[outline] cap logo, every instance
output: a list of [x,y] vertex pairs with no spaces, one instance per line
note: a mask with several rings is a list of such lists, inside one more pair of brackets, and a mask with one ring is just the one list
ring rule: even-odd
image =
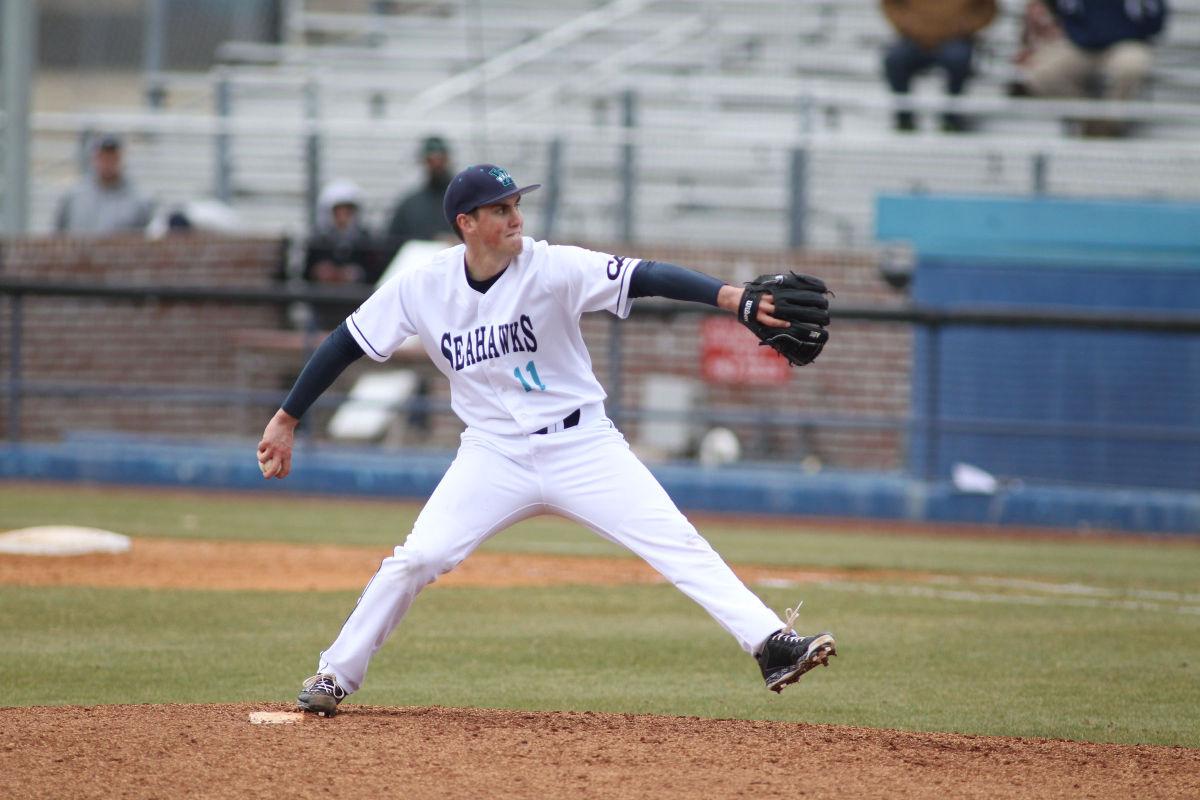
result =
[[494,167],[487,172],[496,179],[500,184],[506,188],[514,186],[516,184],[507,171],[499,167]]

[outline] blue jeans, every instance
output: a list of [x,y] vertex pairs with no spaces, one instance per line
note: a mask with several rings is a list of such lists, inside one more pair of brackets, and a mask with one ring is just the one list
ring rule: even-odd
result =
[[972,39],[957,39],[948,41],[928,51],[909,39],[901,38],[890,47],[884,56],[884,67],[887,80],[893,92],[904,94],[909,92],[911,81],[914,76],[934,66],[941,66],[946,71],[946,90],[949,95],[958,95],[962,93],[970,75],[974,47]]

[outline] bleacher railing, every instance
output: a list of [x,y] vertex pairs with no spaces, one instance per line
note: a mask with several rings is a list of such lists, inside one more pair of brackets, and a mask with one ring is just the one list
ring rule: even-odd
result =
[[[294,115],[263,116],[240,107],[231,83],[217,83],[216,113],[38,113],[33,120],[34,146],[32,228],[48,231],[55,200],[78,176],[79,140],[96,130],[115,130],[129,137],[128,167],[140,187],[158,198],[164,208],[209,196],[226,202],[244,219],[246,232],[302,232],[310,229],[321,185],[334,178],[351,178],[363,187],[372,224],[380,225],[398,196],[414,186],[420,174],[406,156],[431,129],[446,135],[463,161],[494,161],[555,189],[530,198],[530,229],[560,238],[707,244],[753,248],[871,246],[872,197],[879,191],[941,191],[1194,199],[1200,174],[1200,150],[1193,140],[1103,141],[1050,137],[1019,139],[981,136],[899,138],[858,133],[838,117],[853,112],[887,115],[899,102],[883,97],[847,98],[819,89],[779,91],[776,101],[788,105],[752,129],[680,118],[675,125],[644,120],[659,89],[649,84],[611,94],[617,117],[599,125],[519,119],[520,105],[512,106],[513,119],[494,119],[483,136],[470,120],[449,115],[441,121],[370,117],[368,92],[361,116],[340,118],[320,113],[321,97],[335,89],[315,81],[290,81],[297,105]],[[948,102],[916,96],[903,102],[930,115],[950,109],[981,117],[1055,119],[1131,119],[1200,130],[1200,106],[1147,103],[1075,103],[967,97]],[[761,97],[773,97],[770,87],[759,87]]]

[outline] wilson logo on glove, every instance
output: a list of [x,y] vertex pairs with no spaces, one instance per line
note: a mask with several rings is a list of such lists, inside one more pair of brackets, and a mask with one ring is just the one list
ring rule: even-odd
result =
[[[823,280],[815,277],[792,272],[788,274],[763,275],[747,283],[741,300],[739,320],[757,336],[761,345],[769,346],[795,366],[807,365],[819,356],[829,337],[826,326],[830,324],[828,296],[833,296]],[[758,322],[758,311],[764,295],[770,294],[774,307],[773,316],[789,323],[789,328],[773,328]]]

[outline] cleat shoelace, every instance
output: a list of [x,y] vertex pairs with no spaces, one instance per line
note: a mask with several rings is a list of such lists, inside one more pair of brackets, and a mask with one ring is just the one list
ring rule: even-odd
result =
[[336,700],[340,700],[345,697],[345,692],[337,683],[333,677],[326,675],[317,675],[305,682],[304,688],[309,691],[333,696]]
[[786,608],[785,624],[779,633],[782,634],[790,634],[793,636],[798,636],[795,631],[794,624],[799,615],[800,609],[804,600],[800,600],[795,608]]
[[800,637],[797,633],[788,631],[779,631],[771,637],[771,641],[792,644],[798,643],[802,637]]

